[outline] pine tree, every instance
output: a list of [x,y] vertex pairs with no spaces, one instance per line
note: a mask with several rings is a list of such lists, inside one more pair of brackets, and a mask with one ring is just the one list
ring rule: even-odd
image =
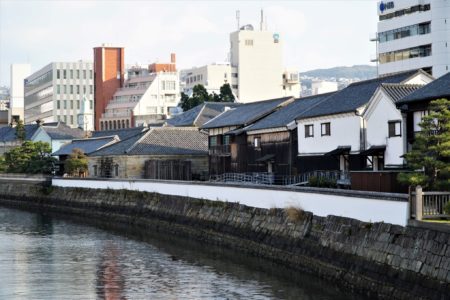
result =
[[398,176],[400,181],[413,185],[421,185],[426,188],[436,190],[450,190],[450,101],[446,99],[439,99],[430,102],[430,113],[424,117],[420,125],[421,131],[417,133],[411,151],[405,155],[408,167],[414,172],[408,173],[402,173]]
[[24,141],[26,138],[26,133],[24,124],[22,120],[18,120],[16,127],[15,126],[16,131],[15,135],[20,141]]

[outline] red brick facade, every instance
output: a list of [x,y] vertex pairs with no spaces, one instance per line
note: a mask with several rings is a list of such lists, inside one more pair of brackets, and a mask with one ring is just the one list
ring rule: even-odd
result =
[[100,130],[100,125],[99,121],[108,103],[112,98],[117,89],[122,87],[124,82],[124,75],[125,70],[124,65],[124,48],[110,47],[96,47],[94,50],[94,78],[95,94],[94,98],[95,108],[94,116],[95,120],[94,124],[95,126],[95,130]]

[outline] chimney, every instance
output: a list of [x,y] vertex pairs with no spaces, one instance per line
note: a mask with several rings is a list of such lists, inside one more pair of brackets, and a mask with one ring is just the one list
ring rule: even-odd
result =
[[174,64],[176,63],[176,54],[175,53],[171,53],[171,63]]

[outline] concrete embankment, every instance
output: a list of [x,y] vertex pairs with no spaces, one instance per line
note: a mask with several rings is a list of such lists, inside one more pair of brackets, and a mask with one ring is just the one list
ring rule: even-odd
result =
[[122,190],[108,190],[50,187],[45,187],[41,183],[19,182],[10,183],[3,181],[0,185],[0,205],[25,209],[36,209],[114,224],[142,232],[153,231],[184,236],[206,243],[217,245],[271,260],[298,270],[308,272],[337,283],[346,288],[382,299],[448,299],[450,292],[450,233],[441,231],[393,225],[384,223],[367,223],[352,219],[333,216],[318,217],[298,209],[260,209],[237,204],[184,197]]

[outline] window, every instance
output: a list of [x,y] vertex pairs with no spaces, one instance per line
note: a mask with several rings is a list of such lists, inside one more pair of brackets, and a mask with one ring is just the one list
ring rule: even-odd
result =
[[93,87],[91,84],[89,88],[90,88],[90,94],[93,94]]
[[312,137],[314,136],[314,128],[312,124],[308,125],[305,125],[305,138]]
[[76,70],[76,79],[80,79],[80,71],[78,70]]
[[394,137],[401,136],[401,121],[389,121],[388,123],[389,133],[389,137]]
[[71,100],[70,101],[70,109],[73,109],[74,107],[73,102],[75,101]]
[[83,86],[83,95],[87,94],[86,93],[86,86]]
[[91,80],[93,77],[93,71],[91,70],[89,70],[89,76]]
[[70,70],[70,79],[73,79],[73,74],[74,76],[73,71],[73,70]]
[[86,70],[83,70],[83,77],[81,78],[86,79],[87,79],[86,72]]
[[238,78],[238,73],[233,73],[231,74],[233,78]]
[[386,63],[414,58],[419,57],[426,57],[431,55],[432,51],[431,44],[427,44],[429,45],[424,45],[417,47],[400,50],[389,52],[384,53],[380,53],[379,58],[379,60],[381,64]]
[[57,109],[60,109],[60,102],[58,99],[56,103],[57,103]]
[[67,123],[67,117],[65,114],[63,117],[64,123],[68,124]]
[[76,93],[79,94],[80,94],[80,87],[78,84],[76,87]]
[[60,85],[57,85],[57,94],[61,94],[59,93],[61,92]]
[[78,100],[76,101],[77,105],[77,109],[80,109],[80,102],[82,102]]
[[254,140],[254,147],[256,148],[260,148],[261,146],[261,138],[259,137],[255,137]]
[[93,101],[91,100],[89,101],[90,107],[90,109],[93,109]]
[[63,103],[63,108],[66,109],[67,109],[67,100],[64,100]]
[[57,70],[56,72],[57,76],[56,74],[57,79],[60,79],[60,70]]
[[253,46],[253,40],[251,39],[246,39],[245,42],[245,46]]
[[117,164],[115,164],[114,169],[115,176],[118,177],[119,173],[119,165]]
[[211,136],[209,139],[210,146],[216,146],[217,144],[217,136]]
[[330,124],[329,122],[325,123],[321,123],[321,136],[329,136],[331,135]]
[[64,94],[67,94],[67,85],[66,87],[64,84],[63,89]]
[[228,135],[224,135],[223,138],[223,145],[229,145],[230,143],[230,136]]
[[63,79],[66,79],[67,78],[67,74],[66,70],[63,70]]
[[95,165],[93,166],[94,176],[98,176],[98,169],[97,165]]
[[71,85],[69,86],[70,90],[70,94],[73,94],[73,85]]
[[232,85],[233,90],[234,89],[238,89],[238,85]]
[[70,117],[70,123],[71,125],[74,124],[74,118],[72,114]]

